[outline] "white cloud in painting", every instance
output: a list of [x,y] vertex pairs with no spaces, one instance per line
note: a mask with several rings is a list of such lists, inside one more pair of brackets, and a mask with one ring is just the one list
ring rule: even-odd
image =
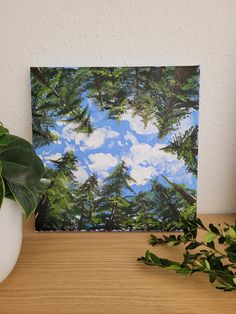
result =
[[78,144],[82,144],[82,149],[94,149],[98,148],[104,144],[105,140],[115,138],[119,136],[119,133],[109,128],[98,128],[89,136],[82,134],[77,134],[75,141]]
[[103,178],[107,176],[108,174],[109,169],[116,166],[118,164],[118,160],[116,157],[109,153],[105,154],[106,153],[94,153],[96,154],[91,154],[89,155],[89,159],[91,162],[89,165],[89,169],[93,172],[97,174],[99,176],[103,177]]
[[155,168],[151,166],[147,167],[143,167],[136,163],[133,163],[131,167],[131,171],[130,174],[132,178],[136,181],[135,183],[139,185],[144,185],[155,175],[156,171],[156,169]]
[[153,134],[153,133],[157,134],[158,132],[158,130],[156,126],[155,125],[155,121],[153,120],[149,121],[146,126],[142,120],[142,118],[137,115],[134,115],[132,110],[128,110],[127,113],[126,113],[121,116],[121,120],[125,120],[129,122],[130,124],[131,129],[132,129],[138,134]]
[[109,148],[113,148],[115,144],[113,140],[112,142],[111,142],[106,146]]
[[75,177],[76,181],[80,182],[78,183],[83,183],[87,180],[89,176],[87,172],[84,167],[83,167],[79,164],[77,165],[78,169],[74,171],[72,171],[72,172]]
[[190,116],[188,117],[187,117],[180,122],[179,128],[179,132],[182,133],[183,133],[193,126],[194,124],[193,118]]
[[76,125],[75,124],[71,124],[64,127],[62,132],[62,136],[69,141],[73,140],[77,143],[76,144],[80,145],[80,150],[83,151],[87,149],[96,149],[103,145],[106,139],[110,139],[115,138],[119,136],[119,133],[109,128],[101,128],[95,129],[95,131],[90,135],[89,135],[82,133],[77,133],[72,129],[76,127]]
[[72,130],[75,129],[78,125],[74,123],[68,123],[62,130],[62,134],[61,136],[65,139],[70,142],[71,141],[75,139],[76,132]]
[[130,149],[130,158],[139,164],[143,163],[145,161],[149,164],[155,165],[160,164],[165,157],[166,153],[160,150],[164,145],[157,144],[153,146],[146,144],[140,143],[136,143],[135,145],[134,143]]
[[75,146],[67,142],[65,142],[66,146],[64,150],[64,153],[72,151],[75,152]]
[[153,146],[146,144],[140,143],[136,140],[131,147],[128,153],[126,153],[121,157],[131,169],[131,174],[137,182],[137,184],[143,185],[149,180],[156,176],[164,174],[167,175],[171,175],[171,179],[177,177],[181,180],[186,178],[185,168],[183,160],[178,160],[175,155],[170,154],[165,152],[160,149],[166,145],[162,144],[157,144]]
[[45,149],[42,153],[43,156],[50,155],[50,151],[46,151]]
[[45,157],[44,158],[44,159],[50,162],[51,161],[55,161],[62,157],[62,154],[60,153],[56,153],[54,154],[49,155]]
[[185,118],[180,121],[179,125],[174,125],[175,128],[176,126],[176,131],[171,132],[170,134],[172,139],[173,139],[173,136],[178,133],[184,134],[185,132],[186,131],[190,129],[194,124],[194,121],[192,117],[190,116]]
[[45,151],[45,150],[40,154],[37,155],[41,158],[39,159],[45,159],[46,156],[50,155],[50,152],[49,151]]
[[190,185],[192,184],[194,179],[191,173],[187,173],[183,171],[178,176],[174,176],[173,173],[171,176],[171,173],[168,177],[170,180],[178,184],[182,184],[183,182]]
[[57,122],[56,120],[56,124],[59,126],[62,126],[66,124],[66,122],[64,121],[58,120]]
[[182,169],[183,165],[183,163],[181,162],[171,162],[168,166],[168,173],[170,173],[174,174],[178,172],[178,171]]
[[119,139],[117,142],[118,146],[123,147],[124,145]]
[[[38,154],[39,158],[43,161],[44,165],[50,165],[51,161],[48,161],[47,158],[51,153],[48,151],[44,151],[40,154]],[[52,157],[53,159],[54,155],[54,153]]]
[[97,128],[92,134],[88,136],[84,134],[76,134],[75,139],[76,144],[81,145],[80,148],[80,150],[92,149],[96,149],[103,145],[106,139],[111,139],[119,136],[119,133],[110,129],[106,128]]
[[126,141],[132,141],[130,142],[134,145],[138,144],[138,141],[136,137],[128,131],[124,137]]

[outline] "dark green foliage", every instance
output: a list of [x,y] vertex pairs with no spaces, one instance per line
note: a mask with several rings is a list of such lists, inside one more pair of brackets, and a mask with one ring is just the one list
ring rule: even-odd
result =
[[166,177],[162,175],[162,176],[165,180],[167,182],[172,186],[175,191],[179,193],[182,197],[188,204],[193,205],[196,203],[196,198],[193,194],[194,191],[189,191],[184,187],[183,187],[180,185],[172,182]]
[[193,126],[182,135],[180,134],[174,135],[174,138],[172,142],[167,146],[161,149],[165,151],[165,152],[169,152],[173,154],[177,154],[178,159],[183,159],[186,165],[186,169],[187,171],[192,173],[197,176],[197,165],[198,159],[197,161],[198,149],[197,137],[198,133],[198,126]]
[[89,134],[92,133],[93,129],[91,124],[90,117],[86,109],[81,107],[82,98],[82,94],[84,91],[84,80],[88,77],[87,73],[82,71],[78,72],[76,69],[54,68],[31,68],[32,100],[33,133],[34,146],[38,147],[49,144],[51,142],[56,139],[54,134],[49,130],[55,125],[55,117],[63,119],[66,123],[73,122],[74,124],[74,128],[77,132],[81,132]]
[[153,181],[152,186],[154,205],[157,209],[159,209],[160,216],[162,216],[165,222],[166,219],[170,221],[178,221],[179,217],[179,210],[183,205],[183,201],[178,195],[175,191],[174,189],[162,185],[156,181]]
[[39,195],[40,183],[40,179],[42,178],[44,171],[44,167],[42,162],[38,156],[34,152],[32,145],[22,138],[9,134],[8,130],[0,124],[0,208],[4,197],[6,197],[15,200],[21,205],[26,216],[27,217],[34,211],[37,205]]
[[[134,230],[180,230],[184,227],[180,222],[180,220],[194,217],[196,210],[196,204],[190,205],[175,188],[162,185],[155,179],[149,191],[134,194],[130,186],[134,181],[130,176],[126,165],[124,161],[120,162],[104,181],[102,185],[98,183],[97,177],[93,174],[81,185],[75,179],[73,171],[77,170],[77,160],[72,152],[66,152],[59,160],[53,161],[56,169],[51,169],[47,168],[44,176],[47,182],[44,193],[41,193],[41,200],[38,205],[36,212],[36,228],[38,231],[43,230],[98,230],[104,231],[121,230],[133,231]],[[180,190],[189,193],[186,187],[182,186]],[[131,196],[126,195],[127,190]]]
[[66,123],[74,122],[76,132],[92,133],[93,129],[87,108],[82,108],[82,95],[84,92],[88,93],[88,97],[96,100],[101,109],[107,111],[110,118],[119,120],[122,114],[131,109],[135,115],[141,116],[145,124],[154,119],[159,130],[159,137],[162,138],[170,132],[176,130],[181,120],[186,117],[194,110],[198,110],[199,68],[197,67],[163,67],[107,68],[82,68],[76,69],[54,68],[31,68],[32,81],[32,107],[34,143],[35,147],[46,145],[55,139],[55,135],[50,130],[53,126],[55,117],[61,117]]
[[75,221],[76,227],[75,229],[80,231],[83,230],[87,230],[87,231],[95,229],[96,223],[95,225],[96,219],[96,203],[99,191],[98,188],[98,182],[97,178],[93,173],[82,185],[78,186],[76,183],[72,192],[73,202],[72,212],[77,221]]
[[135,218],[133,223],[136,230],[144,230],[149,231],[158,228],[157,220],[158,222],[157,212],[155,207],[154,194],[151,190],[147,192],[141,192],[134,197],[132,201],[132,207],[135,214]]
[[69,188],[70,179],[61,171],[46,168],[45,178],[46,182],[45,188],[41,194],[41,198],[38,204],[36,211],[36,223],[35,221],[37,231],[44,230],[66,230],[70,228],[70,223],[68,226],[68,213],[70,212],[71,204],[71,196]]
[[159,136],[162,138],[170,132],[177,129],[181,119],[188,116],[192,110],[198,110],[199,67],[135,67],[133,68],[90,68],[90,79],[87,86],[89,92],[89,96],[96,99],[102,110],[108,110],[110,118],[115,118],[119,120],[120,116],[128,109],[132,109],[135,115],[141,116],[145,124],[154,119],[159,130]]
[[76,164],[78,160],[73,151],[68,151],[70,152],[67,152],[60,158],[55,161],[54,160],[50,160],[56,165],[56,171],[59,173],[63,173],[69,180],[73,180],[74,178],[73,170],[74,172],[77,168]]
[[128,169],[124,161],[123,161],[116,166],[116,167],[108,177],[104,181],[104,185],[102,186],[99,199],[97,203],[97,217],[99,217],[99,222],[103,225],[105,230],[110,231],[114,229],[119,230],[123,228],[129,228],[129,220],[130,216],[131,204],[123,194],[125,190],[129,190],[131,193],[130,183],[135,182],[128,173]]
[[[151,234],[149,242],[152,246],[160,245],[177,246],[181,244],[187,245],[184,247],[183,262],[177,262],[161,258],[148,250],[144,256],[138,258],[138,261],[148,265],[161,267],[167,269],[174,270],[178,273],[186,275],[190,275],[196,272],[202,272],[208,274],[210,283],[214,283],[216,288],[225,291],[236,291],[236,223],[230,226],[226,224],[226,227],[219,226],[217,227],[212,224],[209,225],[209,229],[206,227],[198,217],[197,219],[187,220],[182,220],[183,229],[184,233],[180,235],[170,235],[159,238]],[[199,242],[197,239],[197,230],[201,230],[205,231],[205,235],[203,241]],[[216,241],[223,247],[220,248],[216,247]]]

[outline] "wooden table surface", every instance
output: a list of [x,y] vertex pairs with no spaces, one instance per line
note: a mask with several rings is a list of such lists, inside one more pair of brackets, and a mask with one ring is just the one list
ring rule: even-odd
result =
[[[74,313],[91,314],[127,314],[131,313],[166,314],[231,314],[236,312],[236,292],[224,293],[213,288],[209,283],[207,277],[201,274],[194,275],[190,278],[178,275],[171,271],[146,266],[136,262],[136,258],[144,253],[149,246],[147,242],[149,233],[50,233],[33,233],[32,220],[24,228],[24,236],[22,250],[17,265],[12,273],[0,286],[0,314],[70,314]],[[181,248],[168,248],[163,247],[152,249],[162,256],[177,259],[181,256]],[[206,222],[233,222],[236,216],[215,216],[199,216]]]

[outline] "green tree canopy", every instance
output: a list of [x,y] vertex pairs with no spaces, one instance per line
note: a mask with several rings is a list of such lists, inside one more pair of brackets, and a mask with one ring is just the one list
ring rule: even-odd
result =
[[84,81],[86,81],[88,70],[81,69],[78,71],[77,69],[57,68],[31,68],[32,100],[33,133],[34,145],[37,147],[49,144],[53,139],[54,137],[50,129],[54,126],[57,119],[61,119],[67,123],[73,122],[75,131],[90,134],[92,133],[93,129],[87,108],[82,106],[84,87]]
[[78,183],[72,191],[73,201],[72,212],[74,216],[79,220],[75,228],[75,229],[80,230],[90,230],[93,228],[93,224],[94,216],[96,212],[96,208],[95,203],[99,193],[98,188],[98,181],[96,175],[92,174],[84,183],[78,186]]
[[133,178],[129,175],[128,168],[123,160],[115,168],[108,176],[105,180],[101,190],[101,194],[98,203],[98,207],[99,211],[98,215],[105,226],[106,231],[110,231],[115,228],[119,229],[121,224],[125,225],[127,221],[129,215],[130,205],[131,205],[127,198],[125,197],[124,193],[128,191],[133,192],[130,186],[131,183],[134,182]]
[[96,101],[101,110],[106,110],[110,118],[119,120],[123,114],[129,110],[135,115],[139,115],[146,126],[149,121],[154,121],[159,131],[158,135],[161,139],[170,132],[177,129],[181,120],[189,115],[194,110],[198,110],[199,67],[183,67],[135,67],[127,68],[123,67],[105,68],[76,68],[72,69],[58,68],[31,68],[32,80],[32,103],[34,143],[36,147],[48,144],[54,137],[50,130],[55,123],[56,119],[60,118],[67,123],[73,123],[74,131],[90,134],[93,132],[93,128],[88,107],[82,105],[84,92],[87,97]]
[[154,120],[156,125],[159,130],[159,137],[162,138],[170,132],[177,129],[181,119],[188,116],[193,110],[198,110],[199,69],[197,66],[195,67],[144,67],[122,68],[91,68],[90,73],[90,79],[87,86],[89,93],[89,97],[96,99],[102,110],[108,110],[110,118],[114,118],[119,120],[122,114],[131,109],[135,115],[141,116],[146,126],[149,121]]
[[180,134],[174,135],[173,141],[167,146],[161,149],[166,152],[173,153],[171,154],[176,154],[178,159],[183,159],[186,165],[186,169],[187,171],[193,173],[196,177],[197,175],[197,166],[198,162],[197,158],[198,154],[198,142],[197,144],[198,136],[198,126],[192,126],[189,130],[185,131],[184,135]]

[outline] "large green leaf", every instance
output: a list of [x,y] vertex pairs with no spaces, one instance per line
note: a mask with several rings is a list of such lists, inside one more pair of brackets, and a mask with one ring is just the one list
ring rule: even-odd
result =
[[13,148],[17,147],[26,149],[30,151],[34,152],[34,149],[32,145],[27,141],[26,140],[14,135],[9,134],[5,134],[1,136],[0,137],[0,151],[2,151],[6,149]]
[[8,134],[8,129],[4,128],[2,124],[0,122],[0,137],[6,134]]
[[6,161],[2,161],[3,166],[3,170],[2,174],[4,178],[11,182],[18,184],[29,186],[33,185],[36,181],[37,177],[35,173],[32,169],[31,167],[26,166],[19,164]]
[[36,208],[38,201],[38,194],[36,189],[33,185],[33,187],[26,187],[21,185],[8,182],[8,186],[11,191],[11,192],[15,198],[15,199],[20,205],[22,207],[27,219],[32,213],[33,213]]
[[15,147],[4,150],[0,153],[0,160],[2,160],[3,169],[2,170],[2,176],[10,182],[23,185],[30,186],[36,183],[42,176],[44,172],[44,167],[42,162],[39,157],[32,152],[27,149],[18,147]]
[[5,186],[4,181],[1,175],[0,178],[0,209],[2,205],[2,204],[5,194]]
[[6,180],[4,180],[5,188],[5,197],[14,201],[15,201],[15,199],[9,187],[8,188],[8,184]]
[[3,201],[3,199],[5,195],[5,186],[4,181],[1,175],[2,173],[2,163],[0,160],[0,209]]

